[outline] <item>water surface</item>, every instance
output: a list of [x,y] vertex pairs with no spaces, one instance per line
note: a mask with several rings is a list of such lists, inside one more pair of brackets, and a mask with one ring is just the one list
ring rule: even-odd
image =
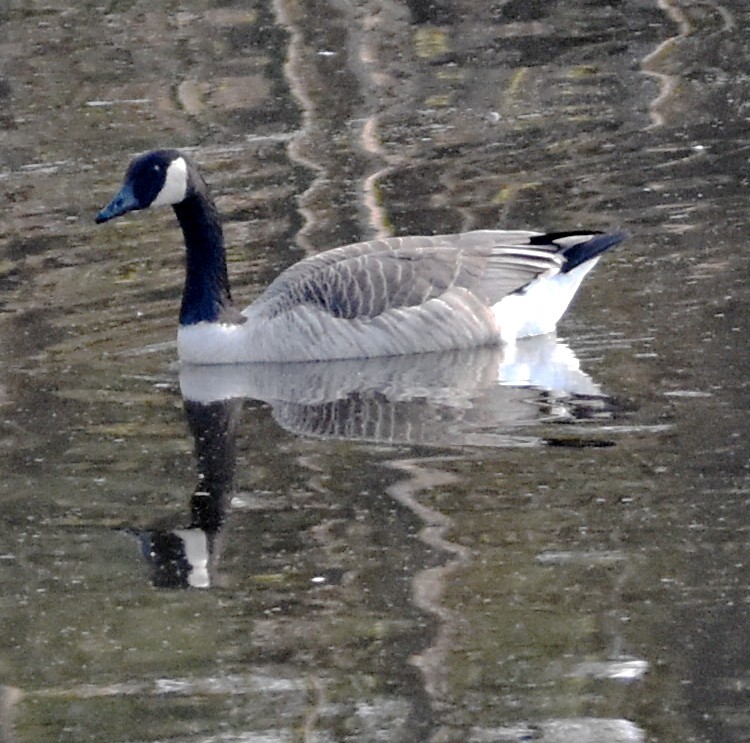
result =
[[[0,403],[1,737],[9,741],[744,741],[750,737],[748,706],[748,387],[747,190],[748,10],[743,2],[409,2],[69,3],[0,3],[0,176],[5,218],[0,224]],[[632,237],[590,276],[554,340],[527,348],[521,360],[494,351],[416,362],[202,377],[179,370],[173,341],[182,275],[180,235],[168,209],[95,228],[92,217],[115,191],[132,154],[158,146],[183,146],[200,162],[224,217],[234,295],[246,304],[283,268],[309,253],[375,235],[429,233],[492,227],[626,229]]]

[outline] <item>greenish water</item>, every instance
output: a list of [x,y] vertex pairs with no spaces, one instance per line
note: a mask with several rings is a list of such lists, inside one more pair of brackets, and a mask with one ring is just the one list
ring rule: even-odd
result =
[[[682,2],[299,2],[264,3],[0,3],[0,190],[4,196],[0,238],[0,741],[436,741],[743,741],[748,739],[748,518],[747,189],[748,10],[738,0],[713,5]],[[152,212],[96,228],[92,218],[113,193],[132,154],[157,146],[188,147],[203,168],[225,220],[234,295],[245,305],[284,267],[310,252],[378,234],[434,233],[485,227],[627,229],[631,237],[590,276],[554,341],[526,352],[559,376],[520,376],[507,357],[484,353],[402,364],[192,377],[177,367],[174,338],[182,275],[181,239],[171,212]],[[208,561],[191,570],[178,548]]]

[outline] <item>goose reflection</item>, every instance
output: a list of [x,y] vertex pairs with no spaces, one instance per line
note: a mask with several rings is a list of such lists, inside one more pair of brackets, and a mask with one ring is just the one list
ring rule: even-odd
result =
[[159,587],[208,587],[216,582],[214,567],[220,550],[220,533],[234,478],[236,433],[244,398],[267,402],[278,425],[297,435],[389,444],[440,446],[537,446],[545,443],[541,435],[532,433],[534,424],[594,417],[608,404],[598,385],[581,369],[578,359],[568,346],[553,337],[543,336],[512,346],[378,359],[299,363],[270,363],[230,366],[184,366],[180,371],[180,385],[187,420],[194,442],[199,481],[190,501],[190,525],[170,530],[157,529],[141,533],[142,550],[151,567],[151,581]]
[[182,528],[169,529],[157,528],[140,532],[139,539],[143,555],[149,563],[152,585],[163,588],[204,588],[214,584],[213,565],[219,552],[219,539],[228,500],[232,491],[236,458],[236,431],[241,416],[242,402],[239,398],[209,402],[198,402],[185,398],[183,402],[188,425],[194,440],[194,451],[197,463],[198,483],[190,499],[190,522]]
[[183,399],[202,404],[244,397],[269,403],[274,419],[285,429],[297,435],[378,443],[450,446],[496,446],[541,444],[540,439],[520,430],[533,424],[553,419],[586,417],[601,406],[604,398],[598,385],[580,369],[579,361],[567,345],[550,336],[540,336],[512,346],[362,360],[222,366],[184,366],[179,373]]

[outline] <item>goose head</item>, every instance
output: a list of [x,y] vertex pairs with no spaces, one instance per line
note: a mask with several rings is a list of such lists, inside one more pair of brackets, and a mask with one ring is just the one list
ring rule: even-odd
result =
[[141,210],[156,206],[171,205],[182,229],[186,251],[186,275],[180,314],[180,325],[188,325],[209,322],[243,323],[245,318],[233,308],[226,265],[226,257],[220,218],[206,184],[192,160],[176,150],[155,150],[138,156],[132,160],[126,172],[123,185],[108,205],[103,208],[96,217],[96,223],[102,223],[132,211]]
[[132,211],[163,205],[176,205],[185,200],[196,187],[194,171],[187,159],[177,150],[155,150],[134,158],[126,173],[123,186],[107,206],[100,211],[96,218],[96,223],[104,222]]

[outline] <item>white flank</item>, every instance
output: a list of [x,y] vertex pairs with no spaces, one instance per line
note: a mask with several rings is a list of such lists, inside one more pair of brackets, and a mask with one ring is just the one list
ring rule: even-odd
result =
[[169,164],[163,186],[150,206],[172,205],[177,204],[184,200],[187,194],[187,164],[183,157],[178,157]]
[[517,339],[554,332],[557,323],[568,307],[585,276],[593,269],[600,258],[596,257],[584,263],[567,273],[557,273],[552,276],[544,275],[533,281],[522,291],[507,296],[492,307],[503,343],[512,343]]

